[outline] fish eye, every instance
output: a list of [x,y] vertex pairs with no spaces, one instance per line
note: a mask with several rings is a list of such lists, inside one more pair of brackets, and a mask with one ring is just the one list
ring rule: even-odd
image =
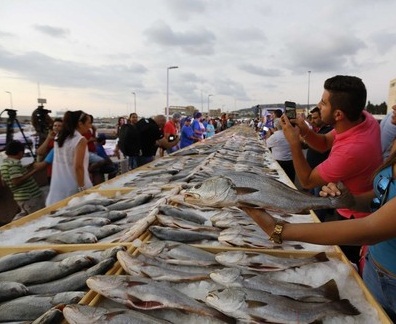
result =
[[194,186],[195,189],[199,189],[202,185],[203,184],[198,184]]

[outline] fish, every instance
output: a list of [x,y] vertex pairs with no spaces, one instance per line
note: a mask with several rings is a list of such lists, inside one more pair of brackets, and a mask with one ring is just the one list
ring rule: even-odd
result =
[[91,265],[93,261],[91,259],[84,256],[73,256],[58,262],[46,261],[37,262],[11,270],[0,273],[0,281],[15,281],[24,284],[30,284],[43,283],[63,277]]
[[180,242],[168,241],[151,241],[153,242],[144,243],[138,247],[138,251],[143,254],[150,257],[154,257],[167,263],[183,265],[205,266],[218,264],[215,258],[215,254],[203,250]]
[[78,303],[84,296],[86,292],[64,292],[54,295],[31,295],[20,297],[4,303],[0,304],[0,322],[34,321],[40,316],[54,306],[60,304],[71,304]]
[[82,290],[86,288],[86,280],[91,276],[99,274],[103,274],[114,266],[115,259],[111,258],[108,258],[89,268],[85,270],[81,270],[59,279],[44,283],[33,285],[27,287],[31,294],[50,294],[59,293],[65,291],[78,291]]
[[66,219],[61,221],[54,225],[46,227],[41,227],[36,230],[36,232],[39,231],[51,229],[63,231],[66,231],[78,228],[89,225],[92,226],[102,226],[111,223],[109,219],[101,217],[80,217],[76,219]]
[[94,263],[98,263],[103,260],[109,258],[116,258],[116,255],[118,251],[126,250],[126,247],[122,246],[116,246],[103,250],[80,250],[62,253],[59,254],[55,257],[50,260],[53,261],[60,261],[67,258],[71,256],[80,255],[87,257],[92,259]]
[[60,304],[53,307],[47,311],[38,318],[31,323],[32,324],[62,324],[64,321],[63,310],[66,305],[64,304]]
[[30,292],[29,291],[27,287],[21,283],[17,282],[4,281],[0,281],[0,302],[1,302],[19,297],[26,295]]
[[[121,226],[110,224],[99,227],[95,226],[85,226],[80,228],[67,231],[42,237],[33,237],[26,242],[33,242],[44,241],[56,243],[96,243],[98,240],[122,230]],[[83,242],[86,238],[88,242]]]
[[[318,197],[296,190],[273,178],[264,175],[259,177],[255,174],[246,172],[235,172],[229,171],[224,175],[214,176],[195,185],[183,191],[185,202],[201,206],[226,207],[228,206],[244,207],[254,207],[287,213],[306,213],[312,209],[335,208],[347,208],[353,206],[355,200],[348,190],[341,190],[342,195],[334,197]],[[341,183],[341,187],[345,188]]]
[[195,223],[203,225],[207,220],[205,217],[197,213],[197,211],[191,208],[183,208],[167,205],[163,205],[159,206],[159,212],[163,214],[168,216],[172,216],[187,220]]
[[274,295],[258,290],[243,288],[227,288],[211,291],[207,296],[205,302],[210,306],[222,312],[239,320],[256,323],[262,323],[266,322],[277,323],[310,323],[317,322],[327,316],[343,316],[348,315],[353,316],[361,314],[347,299],[340,300],[323,303],[313,303],[297,301],[287,297]]
[[97,243],[98,239],[94,234],[86,232],[73,230],[74,232],[70,233],[69,231],[58,233],[52,235],[41,237],[35,237],[31,238],[26,241],[28,243],[33,243],[43,241],[50,243],[61,244],[70,244],[93,243]]
[[197,231],[203,230],[204,231],[210,231],[219,232],[221,231],[217,228],[209,226],[202,225],[175,217],[158,214],[156,217],[159,223],[160,224],[165,227],[177,228],[190,230]]
[[152,279],[157,281],[178,282],[196,281],[201,280],[209,279],[209,273],[199,273],[183,271],[183,267],[181,265],[178,270],[173,270],[165,268],[161,266],[153,265],[140,260],[126,252],[121,251],[117,253],[117,258],[125,272],[131,275],[135,275],[139,276],[148,277]]
[[173,229],[168,227],[154,226],[150,226],[149,231],[158,238],[164,240],[172,240],[180,242],[194,242],[204,240],[217,240],[219,233],[211,231],[197,231],[178,229]]
[[210,276],[212,280],[228,288],[231,287],[242,287],[259,290],[274,294],[288,297],[297,300],[308,302],[326,302],[334,300],[340,300],[339,291],[336,283],[334,279],[331,279],[318,287],[314,287],[298,283],[274,279],[270,274],[262,274],[258,275],[249,273],[243,273],[240,269],[234,268],[225,268],[212,272]]
[[113,204],[107,206],[107,209],[111,211],[116,211],[114,210],[122,211],[130,209],[137,206],[142,205],[150,201],[153,197],[152,195],[146,194],[142,194],[135,197],[127,199],[121,200]]
[[107,208],[100,204],[85,204],[80,207],[74,208],[74,207],[58,210],[50,215],[53,217],[57,217],[62,216],[66,217],[83,215],[83,214],[87,214],[100,211],[104,211],[108,210]]
[[87,279],[87,284],[89,288],[106,297],[131,308],[146,310],[152,309],[171,308],[183,310],[189,312],[220,318],[225,318],[225,316],[219,312],[174,289],[165,283],[153,281],[153,280],[136,276],[122,275],[115,275],[109,276],[97,275]]
[[168,321],[159,319],[141,312],[129,309],[113,308],[115,309],[108,309],[101,307],[97,307],[75,304],[71,305],[68,305],[63,309],[63,313],[68,323],[73,324],[82,324],[80,323],[89,324],[103,323],[114,324],[126,323],[135,324],[154,324],[171,323]]
[[305,265],[320,262],[325,262],[329,260],[324,252],[321,252],[311,257],[294,258],[278,257],[264,253],[260,253],[239,251],[228,251],[222,252],[216,254],[215,258],[218,263],[230,267],[236,267],[242,269],[257,271],[279,271],[291,268],[299,267]]
[[38,250],[34,250],[25,252],[21,252],[8,255],[4,256],[0,258],[0,272],[11,270],[31,263],[48,260],[52,258],[58,254],[57,250],[51,249],[40,249]]

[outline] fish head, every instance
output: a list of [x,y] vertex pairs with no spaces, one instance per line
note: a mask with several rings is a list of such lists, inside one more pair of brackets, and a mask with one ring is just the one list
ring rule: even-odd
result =
[[152,256],[157,256],[165,248],[166,244],[166,242],[162,241],[158,240],[160,241],[153,241],[149,243],[144,243],[138,248],[139,252],[145,255]]
[[227,288],[223,289],[216,290],[209,292],[205,300],[208,305],[222,311],[222,312],[229,313],[234,312],[242,308],[245,304],[246,294],[243,289],[237,288]]
[[246,256],[245,252],[241,251],[229,251],[225,252],[221,252],[217,254],[216,253],[215,260],[221,264],[238,264],[242,262],[246,257]]
[[216,270],[211,273],[210,274],[210,278],[217,283],[227,287],[236,286],[241,286],[239,282],[241,274],[241,270],[237,268],[226,268],[222,269]]
[[205,180],[195,185],[191,188],[184,190],[184,200],[189,203],[193,204],[209,206],[224,206],[233,205],[236,199],[237,193],[236,188],[231,179],[223,176],[216,176]]

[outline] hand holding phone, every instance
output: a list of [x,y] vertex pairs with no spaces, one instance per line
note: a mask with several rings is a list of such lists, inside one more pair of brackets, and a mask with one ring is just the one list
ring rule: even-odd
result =
[[295,119],[297,118],[296,109],[296,103],[294,102],[289,101],[285,101],[285,114],[288,118],[289,119]]

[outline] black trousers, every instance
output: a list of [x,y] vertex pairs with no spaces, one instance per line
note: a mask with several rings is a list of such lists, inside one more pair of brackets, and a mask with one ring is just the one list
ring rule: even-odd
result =
[[294,183],[295,179],[295,171],[294,167],[293,162],[292,160],[287,161],[283,161],[277,160],[277,161],[282,168],[293,183]]

